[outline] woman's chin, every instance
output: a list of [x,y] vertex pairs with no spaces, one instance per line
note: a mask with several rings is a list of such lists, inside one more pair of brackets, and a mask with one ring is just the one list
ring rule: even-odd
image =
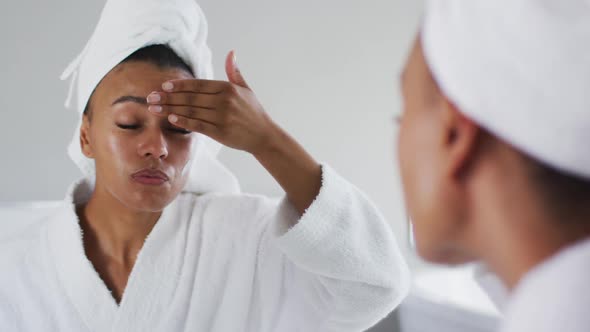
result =
[[106,186],[108,192],[110,192],[111,196],[117,200],[129,209],[134,211],[143,212],[160,212],[174,200],[180,193],[185,183],[174,181],[168,181],[159,185],[146,185],[138,183],[135,181],[130,181],[125,183],[121,183],[117,186]]
[[152,212],[160,212],[168,205],[178,196],[179,192],[174,192],[170,190],[155,190],[151,189],[149,190],[135,190],[133,194],[126,197],[129,197],[123,200],[127,201],[125,205],[139,211]]
[[174,199],[166,200],[161,198],[155,199],[148,198],[138,201],[128,202],[125,204],[135,210],[145,212],[160,212]]

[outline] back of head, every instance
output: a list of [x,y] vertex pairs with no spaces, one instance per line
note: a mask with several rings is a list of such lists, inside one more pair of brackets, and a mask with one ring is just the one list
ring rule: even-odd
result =
[[590,57],[590,10],[590,0],[557,1],[547,0],[502,0],[498,1],[470,0],[431,0],[428,5],[422,33],[422,44],[426,62],[443,94],[455,103],[459,110],[492,135],[522,153],[522,159],[529,171],[531,179],[550,212],[558,219],[581,220],[590,224],[590,156],[586,146],[590,140]]

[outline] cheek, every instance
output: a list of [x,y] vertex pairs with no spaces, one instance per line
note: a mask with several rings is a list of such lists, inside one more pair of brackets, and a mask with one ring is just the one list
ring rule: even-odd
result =
[[192,163],[191,159],[192,155],[193,144],[195,144],[195,134],[188,137],[173,138],[168,142],[169,150],[169,156],[168,161],[174,168],[176,173],[176,177],[183,182],[185,182]]
[[423,180],[428,170],[426,169],[427,165],[425,162],[428,157],[423,154],[427,153],[423,145],[423,138],[420,137],[420,133],[424,131],[420,127],[419,121],[408,114],[403,120],[400,129],[398,140],[398,155],[400,166],[400,172],[407,204],[410,211],[413,215],[413,207],[419,199]]
[[408,213],[412,220],[419,251],[423,257],[429,257],[431,252],[439,243],[438,236],[446,232],[439,228],[444,227],[444,218],[441,212],[439,189],[441,181],[440,176],[440,168],[436,159],[436,137],[433,129],[429,124],[428,119],[423,119],[409,114],[402,122],[398,140],[398,154],[400,165],[400,170]]
[[409,180],[408,170],[412,168],[409,166],[413,163],[408,152],[411,148],[412,144],[408,126],[407,121],[404,120],[401,125],[399,131],[397,143],[397,151],[400,170],[404,187]]
[[120,159],[126,159],[130,158],[132,154],[135,150],[135,145],[132,139],[116,135],[110,135],[106,141],[105,148],[108,153],[114,156],[116,156]]
[[105,165],[107,169],[121,171],[125,171],[128,166],[136,164],[137,155],[136,144],[132,138],[126,135],[112,131],[102,132],[98,135],[94,135],[95,139],[94,141],[95,161],[98,168],[101,165]]

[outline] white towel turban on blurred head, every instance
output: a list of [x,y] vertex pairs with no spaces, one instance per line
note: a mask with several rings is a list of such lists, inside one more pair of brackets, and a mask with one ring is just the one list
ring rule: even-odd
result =
[[426,61],[442,91],[463,113],[481,126],[526,154],[548,165],[567,173],[590,179],[590,55],[590,0],[429,0],[422,32],[422,42]]
[[[61,79],[70,79],[70,89],[65,107],[70,107],[72,97],[77,96],[75,108],[80,115],[80,124],[84,109],[94,89],[106,74],[128,56],[144,47],[157,44],[166,44],[183,60],[190,66],[195,76],[202,79],[213,79],[213,74],[210,50],[206,43],[208,26],[203,12],[194,0],[108,0],[93,34],[82,51],[63,73]],[[205,136],[198,134],[193,145],[193,157],[188,182],[184,190],[198,193],[211,192],[238,192],[239,188],[236,178],[217,160],[216,156],[222,145]],[[83,172],[86,178],[93,183],[95,176],[94,161],[84,156],[81,150],[79,136],[79,127],[77,127],[68,149],[69,156]]]

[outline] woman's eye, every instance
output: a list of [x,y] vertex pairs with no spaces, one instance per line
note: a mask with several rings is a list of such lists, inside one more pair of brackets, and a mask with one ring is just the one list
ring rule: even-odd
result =
[[122,129],[132,130],[140,128],[139,127],[139,125],[131,124],[133,125],[121,124],[117,124],[118,127]]
[[191,133],[192,132],[181,128],[169,128],[169,130],[175,133],[180,133],[178,134],[186,135]]

